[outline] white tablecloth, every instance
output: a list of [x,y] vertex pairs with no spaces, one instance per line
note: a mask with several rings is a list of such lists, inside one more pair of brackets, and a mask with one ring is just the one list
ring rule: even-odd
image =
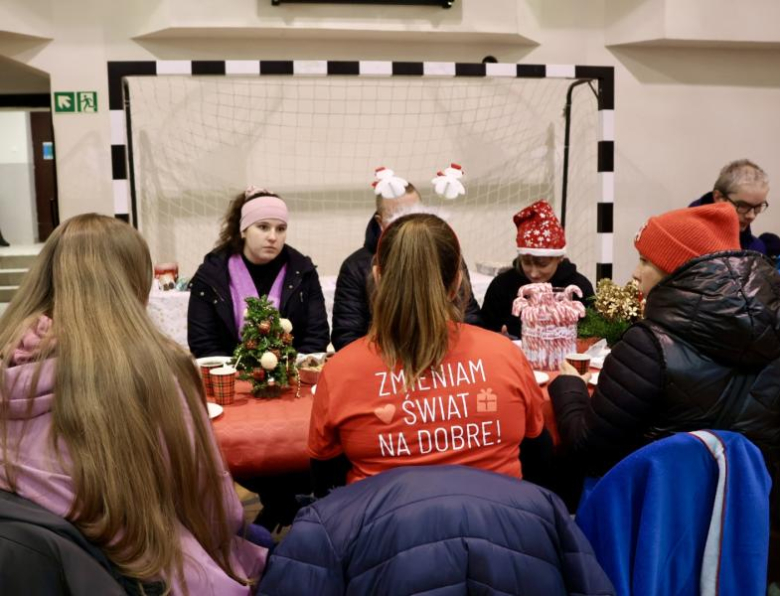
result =
[[[190,293],[186,291],[182,292],[176,291],[153,291],[150,296],[148,311],[150,317],[159,328],[183,346],[187,348],[187,312]],[[329,325],[332,330],[332,317],[336,280],[336,276],[323,276],[320,280],[324,296]],[[482,304],[487,288],[493,277],[473,271],[470,275],[474,295],[477,301]]]

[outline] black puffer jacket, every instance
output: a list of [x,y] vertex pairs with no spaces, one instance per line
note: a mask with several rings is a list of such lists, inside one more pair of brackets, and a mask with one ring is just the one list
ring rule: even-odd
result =
[[[481,312],[485,328],[498,332],[506,324],[508,334],[518,338],[521,336],[522,325],[519,318],[511,314],[513,303],[520,287],[532,283],[524,274],[515,259],[510,269],[501,273],[493,279],[486,292]],[[554,275],[549,281],[554,287],[566,287],[570,285],[575,285],[581,289],[583,297],[579,300],[584,303],[594,295],[593,286],[585,276],[578,272],[575,264],[571,263],[568,259],[564,259],[560,263]]]
[[[382,230],[373,216],[367,226],[363,247],[353,253],[343,262],[338,275],[334,299],[332,344],[337,351],[367,334],[371,323],[371,314],[369,300],[369,285],[373,259]],[[479,306],[471,293],[468,299],[465,316],[465,322],[473,325],[482,326]],[[464,273],[468,278],[468,272],[464,264]]]
[[664,279],[648,294],[644,320],[629,329],[607,358],[594,395],[590,400],[584,382],[576,376],[560,376],[549,388],[563,444],[583,456],[590,473],[601,474],[628,453],[646,443],[678,431],[716,429],[742,432],[762,450],[776,483],[780,476],[780,277],[766,258],[752,251],[726,251],[694,259]]
[[[197,357],[220,355],[232,355],[238,343],[238,335],[235,324],[228,269],[229,253],[216,251],[208,254],[192,279],[190,288],[191,292],[188,311],[188,342],[191,352]],[[324,352],[329,340],[329,329],[323,295],[316,269],[311,260],[290,246],[285,246],[288,257],[280,308],[281,316],[288,318],[293,326],[294,347],[301,353]]]

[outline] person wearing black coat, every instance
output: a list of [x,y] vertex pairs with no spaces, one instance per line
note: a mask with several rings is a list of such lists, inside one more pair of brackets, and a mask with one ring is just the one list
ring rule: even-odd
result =
[[[525,273],[519,256],[512,264],[512,268],[502,272],[493,279],[487,290],[481,311],[485,328],[499,332],[505,330],[508,335],[517,338],[521,337],[522,325],[519,317],[512,315],[512,304],[517,297],[519,288],[532,282]],[[585,304],[594,296],[593,286],[585,276],[578,272],[575,264],[564,258],[558,263],[552,276],[541,281],[552,284],[556,288],[564,288],[570,285],[575,285],[580,288],[583,294],[582,298],[574,297]]]
[[742,433],[761,449],[773,479],[774,527],[779,528],[777,503],[780,478],[780,278],[767,258],[757,252],[740,250],[738,218],[732,206],[724,203],[669,212],[650,219],[635,241],[641,260],[634,274],[646,299],[644,318],[629,328],[605,360],[594,395],[589,399],[585,382],[569,367],[548,387],[563,446],[579,458],[590,475],[602,475],[620,459],[651,441],[679,432],[706,429],[730,430]]
[[[363,247],[354,252],[343,262],[338,275],[334,299],[332,344],[338,350],[367,334],[371,323],[370,292],[372,262],[381,233],[386,225],[399,214],[419,204],[420,196],[413,184],[407,184],[406,193],[402,198],[389,200],[377,197],[377,211],[367,225]],[[480,308],[470,289],[466,304],[465,323],[482,326]],[[468,271],[464,263],[462,267],[464,274],[468,280]]]
[[300,512],[287,536],[270,556],[258,591],[261,596],[315,595],[319,596],[425,594],[445,596],[466,594],[589,595],[607,596],[616,592],[595,557],[591,547],[556,495],[529,482],[465,466],[412,466],[393,469],[336,490]]
[[[253,257],[243,236],[254,233],[252,229],[270,220],[259,220],[240,229],[242,208],[253,206],[252,200],[275,199],[281,203],[276,205],[279,209],[283,204],[276,196],[266,192],[249,189],[255,192],[243,193],[232,203],[225,220],[217,248],[207,255],[191,281],[190,288],[191,292],[188,313],[188,342],[191,352],[197,357],[220,355],[232,355],[240,340],[236,308],[233,297],[229,264],[232,256],[239,255],[244,268],[257,295],[273,293],[275,287],[280,295],[278,308],[282,317],[289,319],[292,324],[293,345],[299,353],[325,352],[329,341],[329,329],[323,294],[316,269],[310,258],[284,243],[284,239],[280,237],[269,240],[273,245],[266,259]],[[275,214],[285,218],[284,229],[286,233],[286,206],[283,213]],[[270,249],[262,245],[257,252]]]
[[512,315],[512,307],[520,287],[533,283],[549,283],[556,288],[563,288],[575,284],[583,294],[578,299],[584,303],[594,296],[592,284],[586,277],[577,271],[576,265],[564,257],[566,250],[564,231],[549,204],[544,201],[538,201],[514,215],[513,220],[517,230],[517,247],[518,257],[512,262],[512,268],[502,272],[493,279],[486,292],[481,312],[485,328],[517,338],[521,337],[522,324],[519,317]]
[[[299,353],[325,352],[329,339],[329,329],[323,295],[316,269],[311,260],[285,243],[288,214],[286,206],[279,197],[267,191],[251,187],[233,200],[226,215],[216,249],[207,255],[192,280],[188,316],[188,344],[194,356],[232,355],[239,342],[245,305],[236,304],[248,296],[268,295],[283,316],[292,322],[293,345]],[[255,522],[272,531],[280,525],[289,525],[300,506],[294,495],[311,492],[309,473],[240,479],[243,486],[260,495],[264,507]]]

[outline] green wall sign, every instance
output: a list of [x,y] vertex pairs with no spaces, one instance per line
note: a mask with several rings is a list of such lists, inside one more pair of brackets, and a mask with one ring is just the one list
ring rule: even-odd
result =
[[97,95],[97,91],[80,91],[76,92],[54,92],[53,103],[55,113],[96,113],[98,110]]

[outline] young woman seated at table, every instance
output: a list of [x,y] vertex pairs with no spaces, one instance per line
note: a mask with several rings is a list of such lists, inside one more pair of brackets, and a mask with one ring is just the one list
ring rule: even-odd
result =
[[232,355],[240,340],[246,298],[265,295],[293,326],[293,346],[301,353],[324,352],[329,342],[329,330],[323,294],[316,269],[310,258],[285,244],[288,222],[288,208],[281,198],[265,190],[251,187],[233,200],[226,214],[216,248],[207,255],[192,280],[188,316],[188,344],[195,357],[218,355]]
[[644,319],[629,328],[606,359],[593,397],[589,399],[586,385],[573,368],[565,364],[561,375],[548,387],[562,441],[592,475],[602,475],[620,459],[649,442],[683,430],[716,429],[741,432],[762,450],[774,481],[774,496],[780,479],[780,328],[780,278],[767,258],[757,252],[740,250],[738,215],[730,204],[721,203],[673,211],[649,219],[634,241],[640,260],[634,274],[646,299]]
[[521,323],[519,317],[512,315],[512,306],[520,287],[533,283],[551,283],[553,287],[564,288],[575,284],[582,292],[581,302],[585,303],[595,295],[590,280],[577,271],[576,265],[567,259],[565,234],[551,206],[546,201],[538,201],[514,215],[513,221],[517,229],[517,257],[512,264],[512,268],[497,275],[488,287],[482,306],[482,317],[486,328],[517,338],[521,336]]
[[236,536],[243,526],[243,511],[221,458],[207,418],[201,380],[189,354],[163,335],[147,317],[145,308],[152,282],[152,262],[145,242],[136,230],[118,219],[88,213],[66,221],[53,232],[0,321],[0,375],[2,391],[0,395],[0,488],[32,501],[74,524],[89,541],[101,549],[120,573],[131,580],[144,583],[164,582],[176,594],[249,595],[251,582],[261,575],[267,551]]
[[389,225],[379,239],[373,273],[377,285],[373,298],[373,315],[369,335],[343,348],[324,367],[314,396],[308,446],[312,461],[315,495],[322,496],[333,486],[366,478],[396,466],[438,464],[463,464],[521,477],[521,453],[526,477],[551,443],[543,426],[542,395],[525,356],[503,336],[463,323],[462,285],[461,254],[457,236],[445,221],[431,214],[404,215]]

